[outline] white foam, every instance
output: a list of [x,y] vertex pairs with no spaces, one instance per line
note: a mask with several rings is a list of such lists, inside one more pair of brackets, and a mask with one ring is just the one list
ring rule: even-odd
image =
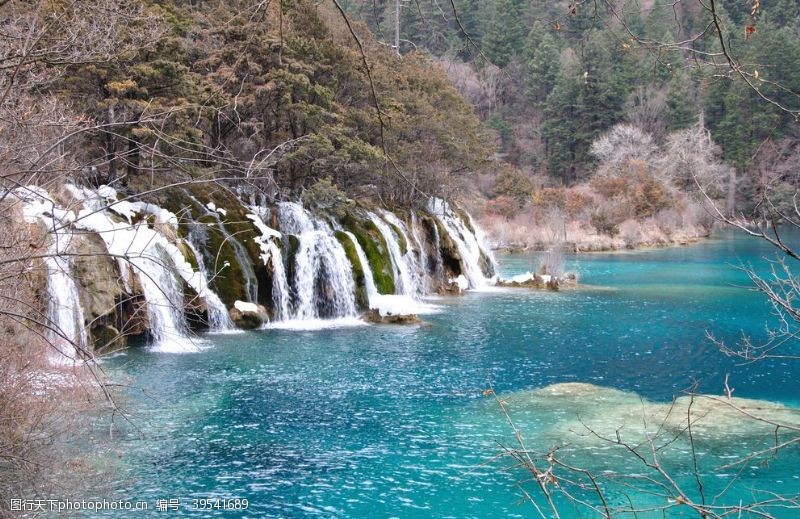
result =
[[438,313],[441,309],[441,307],[423,302],[406,295],[385,295],[377,294],[370,298],[370,309],[377,309],[382,317],[390,316],[419,315]]
[[262,329],[277,330],[310,331],[367,326],[366,322],[357,317],[344,317],[333,319],[292,319],[288,320],[271,322],[263,326]]

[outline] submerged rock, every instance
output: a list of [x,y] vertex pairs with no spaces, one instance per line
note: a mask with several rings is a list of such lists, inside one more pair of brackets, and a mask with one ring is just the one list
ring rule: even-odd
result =
[[667,441],[680,437],[683,442],[688,441],[687,420],[690,415],[695,440],[705,442],[726,442],[732,439],[752,438],[768,441],[776,434],[776,424],[786,424],[779,432],[780,437],[800,426],[800,410],[772,402],[742,398],[710,395],[680,396],[672,402],[651,402],[634,393],[583,383],[559,383],[539,389],[503,395],[503,400],[508,402],[512,418],[524,429],[529,421],[543,414],[558,417],[545,433],[574,445],[593,446],[609,445],[603,438],[619,438],[623,441],[636,443],[660,433]]
[[379,324],[418,324],[422,322],[417,314],[400,314],[394,315],[392,314],[382,315],[379,309],[371,309],[363,314],[363,319],[368,322]]
[[545,274],[533,274],[529,272],[509,279],[498,279],[495,286],[510,288],[521,288],[544,289],[558,291],[563,285],[573,285],[577,283],[577,277],[573,274],[567,274],[563,276],[553,276]]

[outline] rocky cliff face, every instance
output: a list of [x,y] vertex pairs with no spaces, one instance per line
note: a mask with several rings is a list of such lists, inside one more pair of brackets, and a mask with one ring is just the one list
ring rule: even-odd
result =
[[76,313],[52,313],[53,322],[73,341],[99,353],[125,347],[130,337],[141,337],[164,349],[191,347],[191,341],[183,341],[192,331],[225,329],[237,326],[252,328],[271,321],[356,317],[372,309],[370,315],[386,317],[385,306],[396,316],[402,304],[412,304],[425,294],[449,292],[458,277],[460,286],[480,287],[494,274],[490,252],[482,243],[469,216],[436,199],[427,210],[390,211],[349,201],[344,211],[309,210],[294,202],[258,203],[218,186],[197,185],[164,190],[145,197],[124,197],[104,185],[94,190],[72,186],[53,196],[41,190],[17,192],[28,224],[69,244],[51,249],[67,277],[57,278],[54,271],[44,278],[42,290],[57,282],[74,282]]

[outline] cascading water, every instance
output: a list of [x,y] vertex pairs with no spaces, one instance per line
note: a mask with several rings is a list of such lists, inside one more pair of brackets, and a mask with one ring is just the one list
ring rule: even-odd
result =
[[240,267],[244,277],[245,292],[248,298],[248,302],[257,302],[258,284],[256,276],[252,266],[250,257],[244,247],[237,238],[230,233],[225,226],[221,216],[225,216],[225,209],[218,208],[212,203],[204,205],[194,197],[190,195],[188,196],[195,204],[197,208],[203,211],[207,215],[212,217],[216,222],[217,228],[224,236],[225,242],[230,244],[235,254],[237,263]]
[[370,306],[371,308],[379,293],[375,283],[373,274],[367,257],[363,249],[359,243],[355,235],[352,232],[344,231],[353,244],[364,275],[365,288]]
[[281,239],[281,233],[267,226],[264,221],[268,211],[262,206],[250,206],[252,213],[247,215],[248,219],[252,220],[261,235],[255,239],[262,251],[260,258],[265,266],[272,266],[272,304],[274,311],[274,319],[279,321],[288,319],[290,315],[289,305],[290,299],[288,282],[280,249],[271,239]]
[[377,289],[367,256],[355,236],[351,232],[345,231],[345,233],[352,242],[354,246],[359,262],[364,273],[365,288],[367,293],[369,308],[378,311],[381,316],[394,315],[406,315],[436,312],[437,308],[431,305],[427,305],[422,303],[418,300],[407,295],[398,295],[380,294]]
[[50,357],[51,361],[56,364],[67,364],[80,360],[75,345],[87,353],[88,337],[84,324],[84,316],[80,303],[78,289],[71,272],[72,262],[69,255],[72,239],[72,234],[69,227],[76,217],[73,212],[59,208],[46,191],[38,187],[30,186],[16,189],[12,194],[23,203],[23,216],[28,223],[44,223],[51,241],[44,261],[47,268],[47,290],[48,300],[47,317],[48,323],[46,334],[50,346],[56,350]]
[[296,235],[299,245],[294,257],[294,290],[295,294],[291,319],[306,320],[331,317],[352,317],[356,315],[355,289],[351,267],[344,250],[327,223],[314,218],[304,209],[296,203],[286,202],[278,204],[278,211],[281,229],[284,234]]
[[275,243],[269,242],[266,246],[269,257],[272,262],[272,292],[273,306],[275,313],[275,319],[280,321],[290,318],[290,313],[289,305],[290,301],[290,295],[288,281],[284,266],[282,255],[280,249]]
[[234,325],[224,304],[216,294],[208,288],[209,277],[201,255],[196,247],[192,243],[190,239],[185,242],[191,250],[198,264],[198,271],[203,281],[203,285],[207,288],[204,292],[204,300],[206,303],[208,315],[208,326],[210,331],[215,332],[219,332],[228,331],[234,329]]
[[433,248],[435,252],[435,273],[434,275],[435,279],[440,280],[444,279],[444,265],[442,256],[441,243],[441,238],[439,232],[438,226],[434,224],[432,228],[434,239]]
[[[487,286],[491,280],[489,276],[493,276],[494,261],[490,250],[484,250],[475,234],[469,230],[463,221],[449,206],[444,200],[433,198],[429,204],[429,210],[441,223],[446,232],[455,244],[462,259],[463,272],[471,289],[479,289]],[[482,257],[488,258],[490,272],[484,273],[481,264]]]
[[495,257],[491,250],[491,248],[488,244],[485,234],[481,228],[475,222],[471,214],[465,213],[468,219],[470,226],[474,231],[474,235],[480,249],[488,260],[492,276],[497,276],[499,272],[499,268]]
[[402,258],[405,263],[409,278],[409,283],[407,286],[405,294],[414,297],[418,297],[426,294],[425,285],[425,276],[423,264],[420,258],[420,246],[412,247],[417,242],[410,239],[405,223],[397,217],[394,213],[387,211],[380,211],[383,219],[394,226],[400,234],[400,238],[407,244],[406,251]]
[[398,237],[389,225],[377,215],[373,213],[368,213],[370,219],[383,237],[387,245],[388,250],[394,273],[395,287],[395,293],[403,295],[416,295],[417,291],[415,282],[412,276],[410,268],[398,242]]
[[[116,204],[116,193],[109,189],[94,191],[67,186],[77,199],[84,203],[85,208],[79,212],[74,224],[78,228],[97,233],[105,243],[108,253],[117,258],[122,273],[127,273],[129,268],[135,273],[147,303],[147,313],[155,351],[174,352],[186,352],[197,351],[198,347],[189,336],[183,314],[184,296],[178,276],[196,291],[198,295],[205,300],[209,308],[216,306],[202,274],[194,270],[177,247],[156,231],[149,228],[145,220],[135,224],[121,221],[112,217],[107,208]],[[157,224],[170,225],[177,223],[175,217],[166,210],[155,211]],[[129,204],[134,211],[147,210],[153,214],[153,209],[147,205]]]
[[425,241],[421,232],[417,215],[413,212],[411,214],[411,233],[417,246],[418,256],[418,262],[420,269],[421,284],[423,288],[423,292],[427,294],[433,290],[434,283],[431,277],[429,268],[430,266],[430,260]]

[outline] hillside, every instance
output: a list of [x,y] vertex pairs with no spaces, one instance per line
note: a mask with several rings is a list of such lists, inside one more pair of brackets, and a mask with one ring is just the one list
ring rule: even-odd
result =
[[552,241],[552,234],[566,234],[576,248],[609,248],[688,241],[705,234],[710,223],[698,199],[694,176],[723,212],[761,219],[767,197],[779,212],[791,209],[791,197],[799,184],[795,164],[800,149],[796,116],[800,107],[800,53],[798,17],[800,2],[790,0],[771,4],[725,1],[710,5],[692,2],[661,4],[653,2],[555,2],[509,0],[438,2],[401,2],[399,25],[395,16],[395,1],[347,1],[349,8],[392,45],[395,28],[399,28],[400,54],[413,55],[424,49],[433,54],[479,115],[485,128],[495,136],[495,166],[481,175],[473,206],[499,244],[540,247]]

